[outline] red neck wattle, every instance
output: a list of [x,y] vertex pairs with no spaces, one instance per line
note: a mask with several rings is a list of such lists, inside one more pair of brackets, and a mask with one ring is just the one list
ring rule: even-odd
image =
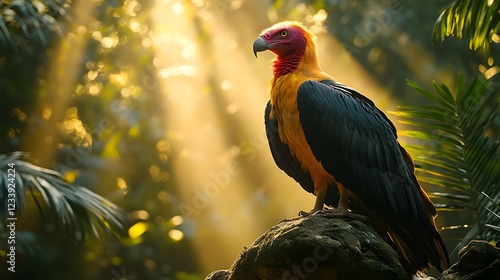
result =
[[274,77],[277,78],[283,75],[285,75],[292,72],[296,70],[301,60],[302,54],[303,53],[297,52],[295,54],[289,55],[285,57],[279,57],[279,55],[277,59],[274,63],[273,68]]

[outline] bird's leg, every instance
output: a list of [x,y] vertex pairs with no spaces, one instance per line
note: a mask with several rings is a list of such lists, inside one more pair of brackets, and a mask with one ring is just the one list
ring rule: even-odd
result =
[[337,206],[337,210],[342,211],[348,211],[349,199],[348,195],[346,191],[340,191],[340,193],[339,202]]
[[340,194],[339,201],[338,205],[336,209],[328,209],[324,210],[324,214],[325,213],[327,217],[336,218],[349,218],[357,220],[364,222],[368,222],[368,217],[363,215],[357,214],[354,213],[348,210],[349,204],[349,191],[344,188],[344,187],[339,184],[340,185],[339,192]]
[[328,188],[327,184],[324,186],[320,186],[317,191],[316,194],[316,198],[314,207],[312,210],[308,212],[302,211],[299,212],[299,217],[306,217],[310,215],[318,212],[322,210],[323,210],[324,204],[325,199]]
[[308,216],[316,213],[323,210],[324,203],[328,186],[326,185],[323,187],[319,187],[317,192],[316,193],[316,197],[315,204],[314,208],[310,211],[309,212],[301,211],[298,213],[298,217],[290,218],[279,221],[282,222],[287,222],[297,220]]
[[354,212],[349,211],[349,190],[344,187],[339,183],[338,183],[337,187],[339,191],[339,202],[336,208],[324,208],[324,203],[326,195],[328,189],[328,185],[322,186],[319,187],[316,192],[316,198],[314,207],[310,212],[300,211],[297,217],[283,220],[279,222],[287,222],[297,220],[317,213],[321,213],[330,218],[349,218],[360,221],[364,222],[368,222],[368,217],[363,215],[352,213]]

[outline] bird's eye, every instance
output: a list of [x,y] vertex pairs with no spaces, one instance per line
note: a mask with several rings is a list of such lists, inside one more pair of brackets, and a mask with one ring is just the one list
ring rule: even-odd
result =
[[284,30],[280,32],[280,36],[282,37],[286,37],[288,33],[286,30]]

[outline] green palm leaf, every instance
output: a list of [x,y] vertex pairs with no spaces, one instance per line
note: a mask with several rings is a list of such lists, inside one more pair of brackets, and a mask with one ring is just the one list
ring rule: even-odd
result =
[[[107,232],[115,234],[123,230],[124,215],[121,209],[109,201],[84,187],[70,185],[64,181],[62,174],[55,171],[39,167],[25,161],[27,154],[22,152],[15,152],[10,154],[0,155],[0,201],[0,216],[3,220],[19,216],[27,207],[26,198],[28,193],[33,199],[43,217],[47,217],[46,212],[47,210],[51,217],[55,217],[56,224],[61,227],[66,235],[78,241],[83,240],[90,231],[98,237],[97,225]],[[11,195],[13,190],[15,195]]]
[[494,0],[490,1],[482,0],[457,0],[444,10],[439,17],[434,25],[433,36],[434,42],[442,42],[448,36],[456,36],[461,39],[465,37],[469,37],[469,48],[475,51],[479,50],[485,53],[489,51],[489,46],[493,40],[493,36],[498,28],[500,21],[500,0]]
[[67,0],[48,0],[34,1],[16,0],[14,1],[0,1],[0,43],[6,46],[11,46],[15,51],[21,42],[15,42],[14,38],[18,37],[27,42],[37,41],[44,45],[48,44],[49,33],[53,33],[62,36],[64,27],[63,22],[60,18],[70,21],[72,20],[69,13],[71,1]]
[[400,107],[399,111],[393,113],[401,118],[403,123],[419,128],[416,130],[401,131],[401,135],[418,140],[420,144],[409,145],[407,149],[415,160],[420,181],[436,186],[440,191],[428,194],[438,202],[436,206],[439,211],[473,211],[474,221],[466,221],[461,225],[443,227],[449,229],[468,228],[473,225],[464,239],[456,248],[460,248],[472,239],[477,238],[492,240],[500,239],[499,220],[496,215],[499,211],[493,211],[494,201],[500,201],[500,141],[494,141],[485,133],[495,120],[498,107],[497,95],[489,80],[482,75],[477,76],[468,87],[464,87],[464,77],[459,74],[455,88],[456,90],[453,94],[446,85],[433,83],[434,91],[430,92],[411,82],[407,83],[413,88],[424,95],[434,104],[425,106],[410,106]]

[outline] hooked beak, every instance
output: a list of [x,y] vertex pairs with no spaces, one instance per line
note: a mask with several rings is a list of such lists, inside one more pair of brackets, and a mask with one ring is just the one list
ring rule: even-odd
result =
[[267,43],[262,37],[259,37],[254,41],[253,46],[253,51],[256,58],[257,56],[257,52],[259,52],[264,51],[269,49],[269,45]]

